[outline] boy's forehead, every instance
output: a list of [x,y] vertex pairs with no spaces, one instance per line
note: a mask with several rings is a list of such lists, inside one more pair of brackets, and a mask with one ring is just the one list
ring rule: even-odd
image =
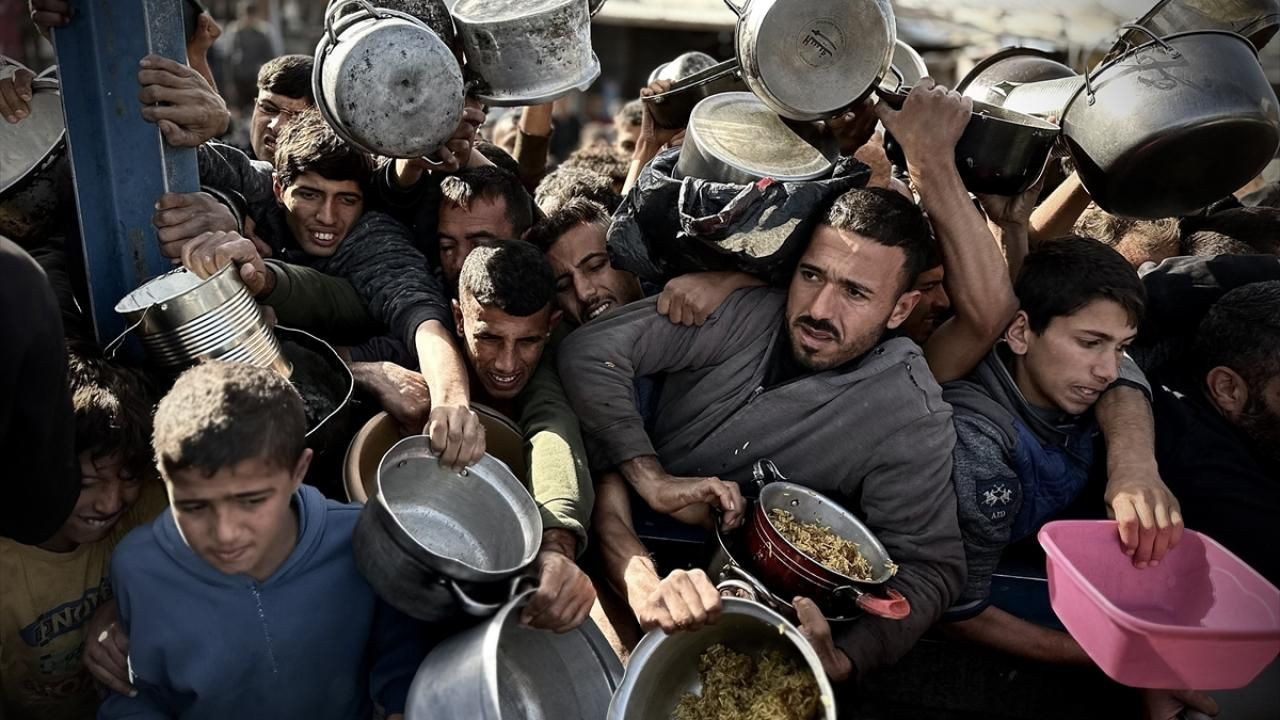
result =
[[1130,314],[1120,303],[1110,299],[1101,298],[1092,300],[1074,312],[1068,315],[1056,316],[1049,323],[1050,328],[1056,326],[1064,330],[1074,332],[1087,332],[1099,335],[1104,335],[1114,340],[1125,341],[1132,339],[1137,333],[1137,329]]
[[289,486],[293,472],[261,458],[251,458],[233,466],[221,468],[212,473],[200,468],[188,468],[167,474],[166,481],[174,500],[209,500],[264,491]]
[[292,188],[305,188],[330,194],[353,194],[363,197],[363,192],[359,183],[354,180],[331,180],[315,172],[304,172],[293,183]]

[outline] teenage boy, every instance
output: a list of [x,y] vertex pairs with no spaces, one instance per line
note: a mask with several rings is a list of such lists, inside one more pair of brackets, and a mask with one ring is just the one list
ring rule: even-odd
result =
[[[964,591],[943,617],[947,633],[1036,661],[1069,664],[1092,664],[1072,636],[1021,619],[990,604],[991,577],[1006,546],[1034,534],[1047,521],[1070,505],[1083,489],[1094,464],[1093,447],[1098,428],[1092,409],[1102,394],[1117,383],[1136,386],[1149,393],[1145,378],[1124,352],[1136,335],[1147,302],[1143,285],[1122,254],[1096,240],[1073,236],[1046,242],[1026,257],[1013,288],[1021,306],[1000,342],[967,378],[946,384],[943,397],[953,408],[956,437],[952,473],[967,570]],[[1208,698],[1190,692],[1177,699],[1208,712],[1213,706]]]
[[129,637],[129,665],[136,696],[110,695],[100,710],[99,718],[154,716],[194,718],[368,718],[374,701],[393,719],[403,713],[409,685],[423,653],[415,625],[379,600],[356,568],[350,540],[360,508],[330,501],[302,482],[313,453],[305,447],[305,417],[301,399],[286,380],[270,370],[240,364],[207,362],[184,373],[156,409],[154,453],[170,499],[170,511],[126,537],[112,558],[111,579],[118,600],[120,624]]
[[100,360],[70,358],[69,375],[74,413],[75,447],[80,469],[80,491],[74,508],[53,537],[37,545],[26,545],[0,537],[0,542],[0,668],[0,716],[13,720],[79,720],[93,715],[100,701],[82,659],[87,638],[86,623],[97,607],[111,599],[112,591],[107,579],[109,558],[117,542],[130,530],[150,520],[164,508],[165,496],[151,464],[149,388],[139,375]]

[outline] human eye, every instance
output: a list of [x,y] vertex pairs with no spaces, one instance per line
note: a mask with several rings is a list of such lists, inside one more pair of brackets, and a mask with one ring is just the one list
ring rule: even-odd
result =
[[200,513],[208,509],[209,507],[208,503],[200,502],[180,502],[173,505],[179,511],[186,514],[195,514]]
[[800,275],[803,280],[811,282],[817,280],[817,273],[811,270],[807,269],[800,269],[799,272]]
[[354,206],[358,205],[361,201],[361,199],[353,196],[343,196],[342,201],[345,205],[350,206]]
[[261,112],[266,115],[275,117],[281,113],[281,109],[270,103],[263,101],[259,101],[258,106]]
[[866,296],[864,294],[860,289],[850,286],[845,286],[845,292],[846,296],[855,299],[860,299]]
[[1095,349],[1101,346],[1101,341],[1097,339],[1085,338],[1079,338],[1077,341],[1081,346],[1087,349]]
[[607,258],[601,257],[594,260],[588,265],[588,269],[592,272],[599,272],[605,269],[608,265]]

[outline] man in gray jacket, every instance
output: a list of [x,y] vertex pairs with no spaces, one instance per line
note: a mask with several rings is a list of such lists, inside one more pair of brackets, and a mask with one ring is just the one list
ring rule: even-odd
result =
[[[910,599],[913,614],[900,622],[864,616],[834,638],[821,613],[808,599],[797,599],[798,617],[833,679],[842,679],[901,657],[953,600],[963,581],[964,559],[949,480],[954,436],[950,411],[918,347],[907,338],[880,339],[909,315],[920,295],[910,287],[926,261],[931,232],[920,208],[890,190],[858,189],[839,197],[814,235],[786,291],[757,287],[736,292],[699,328],[676,325],[656,311],[656,297],[634,303],[584,326],[566,339],[560,358],[561,376],[576,378],[565,388],[585,428],[627,481],[654,509],[689,520],[715,506],[729,527],[742,523],[744,504],[736,483],[750,480],[755,460],[769,458],[787,476],[838,499],[866,521],[901,568],[889,585]],[[666,372],[651,438],[632,398],[635,378]]]

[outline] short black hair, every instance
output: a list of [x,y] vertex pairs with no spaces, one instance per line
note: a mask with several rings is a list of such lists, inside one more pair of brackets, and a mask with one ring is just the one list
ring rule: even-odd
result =
[[594,202],[602,206],[611,213],[616,211],[624,198],[614,190],[614,183],[609,177],[578,168],[563,166],[545,176],[537,188],[535,196],[536,204],[543,213],[552,214],[574,199],[583,198]]
[[469,292],[482,307],[494,307],[512,316],[527,317],[540,311],[553,301],[555,293],[555,279],[549,263],[541,252],[527,241],[504,240],[476,248],[466,257],[459,278],[459,296]]
[[505,149],[487,140],[477,139],[474,143],[474,148],[482,155],[496,166],[515,175],[519,176],[519,163]]
[[611,222],[611,216],[604,207],[586,198],[578,197],[570,200],[545,218],[534,225],[523,239],[539,248],[544,253],[548,252],[565,233],[579,225],[594,224],[607,231]]
[[1202,377],[1215,367],[1228,367],[1242,376],[1248,385],[1252,394],[1260,391],[1270,379],[1280,375],[1280,281],[1267,281],[1240,286],[1223,295],[1210,309],[1198,328],[1195,345],[1195,354]]
[[[1280,254],[1280,209],[1268,207],[1237,207],[1213,213],[1203,217],[1188,218],[1182,219],[1181,226],[1184,232],[1184,243],[1189,239],[1188,235],[1207,231],[1216,232],[1252,249],[1252,252],[1260,254]],[[1246,252],[1238,254],[1250,254]]]
[[631,159],[629,155],[620,152],[612,145],[601,144],[578,149],[574,152],[561,164],[560,168],[579,169],[607,177],[616,187],[624,184],[628,176]]
[[356,181],[363,189],[367,189],[371,181],[374,166],[371,156],[350,145],[336,135],[315,107],[300,114],[280,132],[274,157],[274,167],[281,184],[286,187],[292,185],[302,174],[313,172],[330,181]]
[[136,478],[154,476],[155,467],[151,450],[152,418],[156,389],[140,371],[114,364],[104,359],[72,352],[68,354],[68,380],[73,404],[75,447],[77,455],[88,454],[90,459],[97,460],[114,454],[119,456],[128,475]]
[[1181,241],[1181,254],[1186,256],[1205,257],[1224,255],[1248,255],[1255,254],[1256,250],[1250,245],[1242,241],[1222,233],[1210,230],[1200,230],[1184,235]]
[[642,100],[638,98],[626,102],[620,109],[614,120],[621,119],[625,125],[638,126],[642,124],[644,109]]
[[469,210],[470,203],[476,199],[504,200],[508,220],[511,224],[516,237],[521,236],[533,223],[533,213],[532,200],[517,175],[495,166],[486,165],[466,168],[444,178],[440,185],[444,200]]
[[196,469],[207,477],[256,457],[278,470],[292,470],[305,448],[306,422],[303,401],[291,384],[273,370],[240,363],[205,361],[184,372],[158,405],[155,416],[153,441],[157,465],[167,480],[177,472]]
[[1045,242],[1026,256],[1013,288],[1023,310],[1027,314],[1029,329],[1038,334],[1044,331],[1054,317],[1071,315],[1097,299],[1113,301],[1124,309],[1133,327],[1138,327],[1145,310],[1146,292],[1135,270],[1118,251],[1094,239],[1077,236],[1066,236]]
[[923,212],[918,206],[895,191],[882,188],[855,188],[836,198],[824,215],[821,223],[841,231],[857,233],[885,246],[900,248],[906,256],[898,293],[906,292],[913,286],[919,274],[930,268],[933,238],[932,230]]
[[290,54],[273,58],[262,65],[257,75],[257,86],[259,90],[286,97],[306,100],[309,104],[314,105],[312,78],[314,62],[312,56],[300,54]]

